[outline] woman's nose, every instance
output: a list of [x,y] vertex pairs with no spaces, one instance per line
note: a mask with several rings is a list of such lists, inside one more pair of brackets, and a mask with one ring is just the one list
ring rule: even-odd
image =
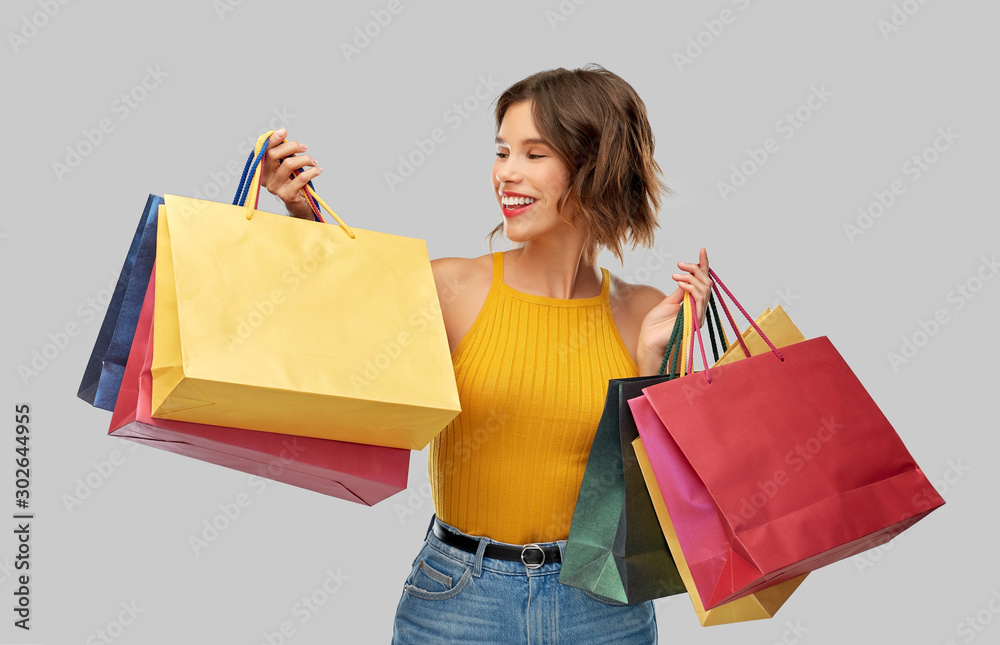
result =
[[496,178],[499,183],[508,183],[517,181],[520,177],[520,172],[518,168],[517,163],[508,157],[505,161],[499,162],[496,171]]

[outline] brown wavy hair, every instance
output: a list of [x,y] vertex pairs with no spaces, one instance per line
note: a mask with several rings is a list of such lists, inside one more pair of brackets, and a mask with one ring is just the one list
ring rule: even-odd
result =
[[[569,209],[585,227],[584,262],[593,264],[601,247],[607,248],[624,264],[622,245],[652,247],[662,194],[672,194],[661,178],[661,170],[654,158],[654,139],[644,103],[632,87],[620,77],[595,63],[579,69],[569,70],[561,68],[539,72],[516,83],[505,90],[497,100],[495,115],[497,133],[508,109],[515,103],[529,100],[535,125],[542,137],[563,161],[571,174],[571,184],[556,206],[561,215]],[[494,240],[504,232],[502,222],[487,235],[491,252]]]

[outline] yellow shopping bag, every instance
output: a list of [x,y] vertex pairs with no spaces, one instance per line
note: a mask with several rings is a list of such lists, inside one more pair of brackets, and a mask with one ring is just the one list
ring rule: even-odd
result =
[[[327,207],[340,226],[296,219],[255,210],[260,170],[258,166],[244,207],[165,194],[159,217],[154,318],[152,417],[420,450],[460,412],[454,370],[426,245],[422,240],[348,227]],[[268,132],[259,139],[256,154],[266,147]],[[310,197],[326,206],[310,189]]]
[[[755,321],[777,347],[784,347],[807,340],[790,319],[782,307],[779,305],[773,309],[767,308]],[[757,355],[771,350],[752,326],[742,333],[746,344],[752,355]],[[731,363],[747,357],[738,342],[730,345],[717,362],[715,366]]]

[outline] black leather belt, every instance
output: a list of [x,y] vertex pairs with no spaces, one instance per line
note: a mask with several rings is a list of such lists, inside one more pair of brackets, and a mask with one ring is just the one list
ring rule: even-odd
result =
[[[520,560],[528,569],[535,569],[541,567],[545,563],[561,561],[560,552],[558,546],[542,547],[536,544],[529,544],[521,546],[505,545],[491,543],[485,547],[484,557],[516,562]],[[459,535],[447,530],[434,520],[433,531],[436,537],[446,544],[474,554],[478,551],[480,540],[463,535]]]

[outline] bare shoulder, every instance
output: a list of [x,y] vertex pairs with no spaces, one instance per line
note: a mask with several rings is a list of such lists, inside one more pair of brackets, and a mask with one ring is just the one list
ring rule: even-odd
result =
[[448,257],[432,260],[431,264],[451,350],[453,351],[461,339],[470,329],[487,298],[492,281],[493,269],[493,261],[491,253],[473,258]]
[[612,274],[609,295],[611,302],[612,309],[617,318],[619,312],[630,317],[638,317],[640,323],[647,313],[666,298],[666,294],[659,289],[647,284],[638,284],[630,283]]
[[476,273],[485,273],[492,276],[492,257],[489,253],[481,256],[472,258],[452,257],[447,257],[431,260],[431,265],[436,278],[440,276],[449,279],[456,279],[463,276],[471,276]]
[[492,278],[492,256],[485,255],[473,258],[450,257],[440,258],[431,261],[431,265],[438,291],[443,305],[446,297],[449,302],[457,300],[461,295],[484,285],[488,291]]
[[633,360],[637,362],[639,337],[643,321],[648,313],[663,300],[666,296],[662,291],[650,285],[630,283],[612,274],[609,292],[610,303],[613,319],[621,337]]

